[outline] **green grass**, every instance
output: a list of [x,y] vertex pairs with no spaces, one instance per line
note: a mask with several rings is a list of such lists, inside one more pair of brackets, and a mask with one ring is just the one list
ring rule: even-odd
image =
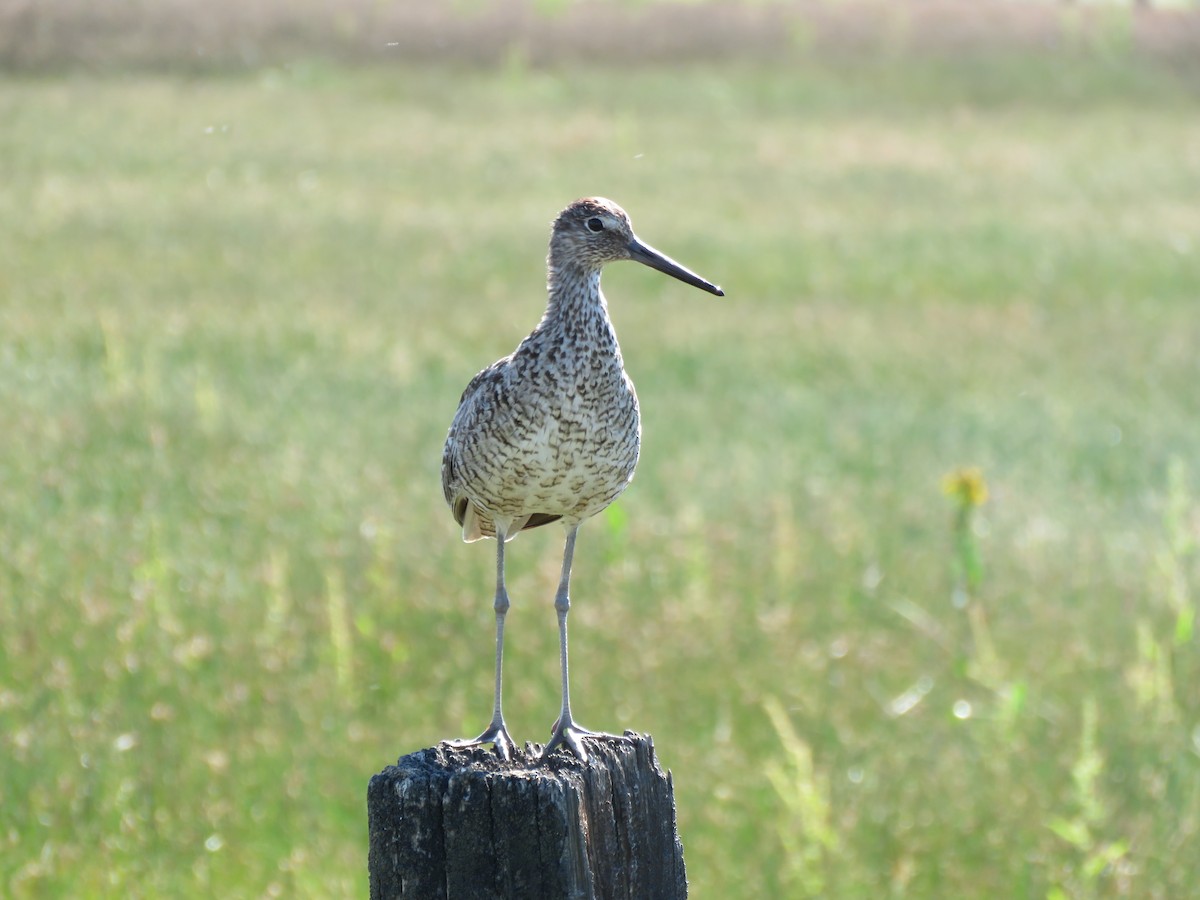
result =
[[[1200,649],[1192,626],[1200,580],[1200,95],[1188,75],[1103,61],[996,61],[629,71],[344,70],[315,64],[227,77],[8,78],[0,87],[0,657],[0,894],[17,898],[113,896],[326,897],[366,893],[366,779],[400,754],[480,729],[490,708],[492,547],[463,545],[439,493],[440,446],[463,385],[478,368],[509,351],[541,315],[548,220],[577,195],[608,194],[630,209],[642,237],[727,288],[721,301],[634,266],[612,266],[604,282],[645,416],[644,456],[633,488],[580,534],[572,623],[575,709],[590,727],[650,731],[674,777],[693,897],[1180,897],[1200,882]],[[561,534],[545,528],[512,544],[506,709],[518,739],[544,739],[558,708],[553,594]],[[981,466],[991,499],[958,514],[940,479],[962,465]]]

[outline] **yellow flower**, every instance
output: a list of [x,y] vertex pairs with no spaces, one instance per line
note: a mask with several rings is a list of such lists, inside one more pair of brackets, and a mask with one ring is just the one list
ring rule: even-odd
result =
[[962,507],[974,507],[981,506],[988,498],[988,488],[981,469],[977,467],[961,467],[943,476],[941,483],[943,492],[948,496],[955,499]]

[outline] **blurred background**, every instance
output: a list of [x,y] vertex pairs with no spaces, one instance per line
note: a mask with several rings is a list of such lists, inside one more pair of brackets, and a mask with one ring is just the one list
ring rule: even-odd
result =
[[[727,289],[718,300],[635,266],[610,266],[604,284],[645,418],[642,462],[631,490],[581,531],[573,588],[572,669],[575,710],[590,728],[650,732],[673,777],[693,897],[1185,897],[1200,884],[1200,652],[1195,631],[1200,552],[1200,8],[1195,3],[887,2],[517,2],[0,0],[0,895],[8,897],[349,897],[366,895],[366,781],[401,754],[480,730],[491,708],[493,547],[464,544],[439,491],[440,448],[461,391],[475,371],[511,350],[542,314],[548,222],[574,197],[606,194],[630,211],[641,237]],[[505,707],[516,738],[544,740],[557,713],[556,587],[562,534],[547,527],[511,545]]]

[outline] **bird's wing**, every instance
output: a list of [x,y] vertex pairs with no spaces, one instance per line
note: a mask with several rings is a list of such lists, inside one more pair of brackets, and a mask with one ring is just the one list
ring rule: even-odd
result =
[[[476,374],[463,392],[458,409],[449,430],[443,452],[442,465],[442,483],[444,496],[458,524],[463,527],[463,540],[471,542],[491,535],[491,523],[481,521],[479,512],[465,492],[461,472],[464,450],[469,457],[471,450],[464,445],[468,435],[490,432],[495,438],[510,434],[515,427],[514,410],[520,405],[507,402],[507,392],[513,388],[510,382],[512,374],[509,355]],[[511,523],[508,540],[514,538],[519,531],[558,521],[560,514],[534,513],[525,518]]]
[[[503,368],[508,360],[507,356],[477,373],[468,384],[462,394],[458,408],[450,426],[443,451],[441,475],[444,496],[454,515],[457,522],[467,528],[466,520],[469,513],[470,501],[462,491],[462,483],[458,466],[461,453],[463,436],[481,428],[486,428],[486,422],[495,404],[487,400],[503,380]],[[479,528],[478,522],[474,522],[473,531],[478,532]],[[483,536],[479,534],[468,541]],[[473,509],[470,514],[474,520]]]

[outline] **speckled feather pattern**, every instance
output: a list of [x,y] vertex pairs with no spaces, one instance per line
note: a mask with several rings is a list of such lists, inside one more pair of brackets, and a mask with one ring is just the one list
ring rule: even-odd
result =
[[641,431],[638,402],[632,382],[624,371],[621,353],[600,285],[600,267],[606,262],[627,257],[617,245],[587,231],[584,222],[600,214],[622,223],[630,235],[627,216],[614,203],[593,199],[573,203],[555,220],[548,259],[550,300],[541,322],[513,353],[478,373],[464,391],[444,447],[442,473],[444,494],[468,541],[495,535],[497,521],[511,539],[519,530],[559,519],[573,525],[601,511],[621,493],[632,479],[639,455]]

